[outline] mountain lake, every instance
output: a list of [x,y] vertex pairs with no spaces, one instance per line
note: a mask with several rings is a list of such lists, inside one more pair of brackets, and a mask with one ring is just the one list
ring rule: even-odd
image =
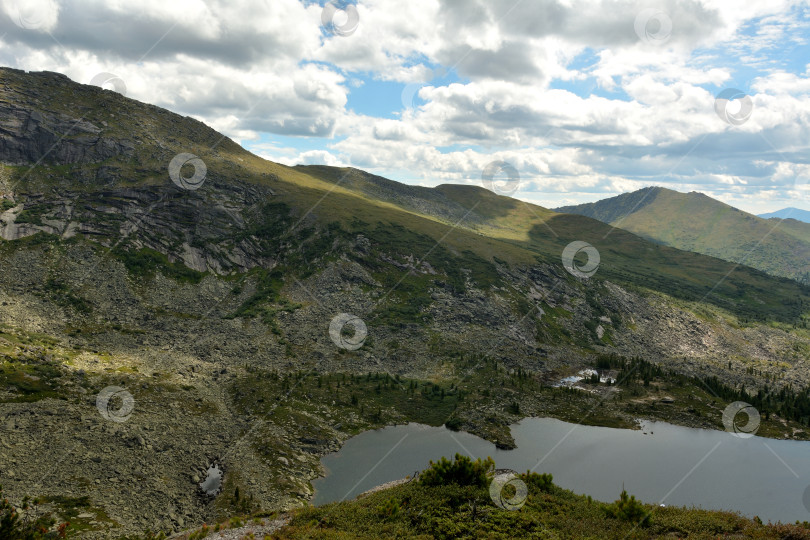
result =
[[500,451],[494,444],[470,434],[417,424],[398,425],[363,433],[347,441],[340,451],[321,458],[328,475],[313,481],[315,492],[313,503],[319,505],[352,498],[378,485],[414,474],[442,456],[451,457],[457,453],[477,458],[491,456],[499,468],[552,474],[556,485],[607,503],[618,499],[622,487],[646,503],[737,511],[749,517],[758,516],[764,521],[791,523],[810,519],[810,442],[770,439],[758,437],[741,438],[727,432],[689,428],[661,422],[644,422],[641,431],[577,425],[550,418],[527,418],[510,427],[518,448]]

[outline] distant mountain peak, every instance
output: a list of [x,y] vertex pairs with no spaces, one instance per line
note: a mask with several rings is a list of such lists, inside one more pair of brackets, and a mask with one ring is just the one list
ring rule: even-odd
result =
[[[787,277],[806,282],[810,273],[810,226],[800,222],[810,223],[810,212],[797,209],[785,209],[758,217],[733,207],[698,191],[684,193],[656,186],[645,188],[592,203],[556,208],[557,212],[583,215],[626,230],[649,240],[681,249],[713,256],[733,262],[749,265],[774,275]],[[761,218],[777,218],[787,220],[775,226]]]
[[561,213],[569,213],[583,215],[607,223],[614,223],[650,204],[663,194],[668,192],[676,193],[659,186],[649,186],[633,192],[626,193],[592,203],[555,208],[554,211]]
[[810,211],[800,209],[793,207],[789,207],[777,211],[763,214],[760,214],[758,217],[765,219],[777,218],[782,219],[792,219],[810,224]]

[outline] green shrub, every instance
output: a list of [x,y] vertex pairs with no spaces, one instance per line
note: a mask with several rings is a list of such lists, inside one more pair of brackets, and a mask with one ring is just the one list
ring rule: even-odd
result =
[[606,512],[610,517],[643,525],[649,525],[651,521],[651,513],[644,504],[639,501],[633,496],[627,494],[626,490],[623,490],[619,499],[612,504],[606,507]]
[[455,484],[462,486],[486,486],[488,482],[487,474],[494,469],[494,462],[491,458],[471,460],[470,458],[457,453],[453,462],[443,457],[437,462],[430,461],[430,467],[420,475],[420,484],[428,486]]
[[381,505],[377,506],[376,510],[379,517],[383,519],[394,518],[398,517],[400,514],[400,507],[399,502],[393,497],[388,499]]
[[[0,486],[0,540],[35,540],[47,538],[64,538],[68,523],[61,523],[55,531],[48,531],[56,522],[49,514],[38,514],[35,510],[37,502],[31,502],[27,496],[22,500],[22,505],[18,508],[11,504],[3,495],[2,486]],[[19,510],[23,511],[22,517]]]
[[119,246],[111,251],[112,255],[122,262],[130,273],[140,277],[152,278],[158,270],[167,277],[179,282],[186,282],[194,284],[199,283],[205,274],[187,267],[182,262],[170,262],[166,255],[150,248],[143,248],[138,250],[130,249]]
[[530,492],[537,490],[545,492],[551,492],[553,487],[553,476],[550,474],[541,474],[528,471],[523,475],[521,475],[522,479],[526,484]]
[[204,523],[202,527],[196,531],[192,532],[188,537],[188,540],[200,540],[207,537],[211,533],[211,529],[208,525]]

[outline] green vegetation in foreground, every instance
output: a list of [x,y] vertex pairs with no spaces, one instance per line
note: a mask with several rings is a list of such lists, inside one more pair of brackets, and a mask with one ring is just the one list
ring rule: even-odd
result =
[[60,378],[63,374],[59,364],[65,357],[59,350],[54,348],[58,342],[42,334],[14,332],[0,325],[0,388],[14,396],[7,399],[0,399],[0,403],[5,401],[22,402],[32,402],[47,398],[61,398]]
[[[569,538],[584,539],[713,538],[728,536],[765,539],[810,539],[810,524],[782,525],[765,525],[757,518],[749,519],[735,513],[670,507],[663,508],[641,503],[624,491],[614,503],[606,504],[555,486],[550,475],[528,472],[518,476],[526,485],[528,493],[524,506],[511,512],[494,504],[490,494],[488,473],[492,466],[491,460],[472,460],[457,455],[453,463],[443,458],[423,473],[420,480],[377,492],[352,501],[329,504],[321,507],[309,507],[294,511],[289,525],[267,538],[280,539],[367,539],[386,538],[459,539]],[[507,500],[515,496],[514,486],[506,485],[501,496]]]
[[[51,540],[75,536],[81,533],[100,529],[99,522],[115,525],[103,509],[92,505],[89,497],[40,497],[32,499],[26,495],[16,506],[3,496],[3,489],[0,485],[0,540]],[[86,518],[85,515],[92,512],[93,518]]]
[[49,513],[39,511],[39,501],[32,501],[29,497],[25,496],[19,505],[12,504],[8,499],[4,498],[2,486],[0,486],[0,540],[32,540],[65,538],[69,524],[65,521],[54,528],[56,521]]
[[7,401],[20,402],[33,402],[48,398],[56,398],[60,397],[57,380],[61,375],[60,369],[48,364],[29,364],[0,357],[0,384],[5,388],[13,388],[17,396]]

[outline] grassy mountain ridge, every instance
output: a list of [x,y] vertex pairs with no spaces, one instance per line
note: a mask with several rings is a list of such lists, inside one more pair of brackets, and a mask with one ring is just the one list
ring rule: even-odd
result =
[[[739,266],[691,253],[646,242],[634,234],[628,234],[621,228],[604,227],[598,218],[586,219],[554,212],[538,206],[495,194],[480,187],[459,185],[441,185],[435,188],[414,189],[385,179],[390,189],[385,201],[398,201],[397,205],[410,209],[433,207],[435,217],[449,224],[528,250],[541,261],[555,263],[566,244],[576,239],[585,239],[614,257],[603,259],[605,273],[612,279],[625,284],[634,284],[690,300],[711,302],[749,317],[756,317],[757,306],[767,306],[766,311],[774,314],[793,301],[786,298],[775,302],[768,298],[773,286],[758,282],[764,278],[762,273],[746,266]],[[300,168],[335,180],[341,178],[344,170],[321,166]],[[778,287],[799,291],[787,280],[777,280]],[[349,189],[357,189],[365,193],[368,188],[349,182]],[[647,193],[659,194],[653,190],[638,195],[641,202]],[[347,175],[370,175],[353,171]],[[631,200],[625,203],[635,207],[637,201]]]
[[666,188],[652,186],[628,193],[614,197],[610,204],[599,202],[556,208],[555,211],[563,213],[569,213],[586,216],[607,223],[617,222],[653,203],[657,197],[665,192]]
[[[470,186],[443,186],[433,189],[408,186],[359,171],[318,166],[289,168],[260,159],[194,119],[184,118],[92,86],[66,84],[67,78],[53,74],[23,74],[11,71],[4,76],[7,103],[23,115],[45,93],[53,97],[48,103],[52,117],[63,123],[38,130],[49,141],[56,138],[56,129],[76,129],[76,124],[91,123],[83,137],[65,136],[56,147],[78,145],[60,161],[58,153],[47,153],[36,136],[28,145],[26,157],[40,166],[30,171],[25,167],[7,168],[9,178],[24,178],[22,190],[56,188],[65,161],[82,160],[79,182],[69,182],[70,189],[91,190],[122,177],[129,188],[165,185],[165,167],[176,152],[185,151],[199,156],[207,163],[209,184],[228,186],[236,179],[272,192],[275,200],[282,200],[294,212],[313,208],[304,218],[346,224],[361,216],[364,223],[395,223],[461,250],[468,250],[489,261],[496,254],[501,260],[526,264],[539,257],[545,262],[558,264],[563,247],[573,240],[585,240],[615,255],[602,261],[612,278],[627,284],[640,284],[688,299],[709,301],[748,317],[794,320],[800,311],[790,307],[802,294],[787,282],[765,282],[752,271],[682,253],[639,244],[635,239],[588,219],[561,217],[548,210],[494,194],[482,188]],[[637,265],[641,250],[657,254],[658,262],[641,268]],[[39,216],[48,212],[42,204],[23,210],[23,221],[32,212]],[[110,156],[100,151],[121,139],[124,145]],[[168,248],[166,241],[145,246],[162,252]],[[186,260],[178,253],[166,253],[170,260]],[[767,300],[755,291],[771,291]],[[133,129],[121,129],[122,123],[133,124]],[[648,278],[639,283],[637,277],[642,273]],[[81,119],[72,125],[66,118]],[[220,268],[231,262],[219,260]],[[695,250],[699,245],[684,248]]]
[[[550,384],[608,353],[669,365],[688,377],[668,420],[718,429],[724,401],[699,386],[698,379],[716,375],[735,388],[801,386],[806,379],[808,290],[795,282],[714,258],[660,245],[587,217],[557,213],[472,186],[411,187],[350,168],[289,167],[260,159],[200,122],[53,74],[0,69],[0,303],[0,453],[4,489],[13,496],[83,498],[106,519],[81,519],[72,531],[92,538],[140,532],[148,528],[170,531],[242,511],[247,497],[258,510],[285,510],[305,505],[312,494],[309,480],[322,474],[318,459],[359,431],[410,420],[449,425],[487,438],[505,449],[514,445],[508,425],[531,413],[626,428],[661,413],[648,406],[654,395],[635,382],[633,398],[618,400],[625,390],[600,386],[595,393],[557,390]],[[588,241],[599,250],[602,262],[592,279],[577,278],[562,268],[561,251],[574,240]],[[179,153],[197,154],[207,167],[200,189],[183,190],[169,179],[168,164]],[[100,414],[95,396],[109,386],[127,390],[136,404],[131,417],[119,423]],[[354,349],[330,332],[330,324],[343,312],[364,320],[367,334]],[[779,416],[776,410],[767,433],[804,438],[810,418]],[[223,494],[203,497],[198,484],[214,461],[225,470]]]
[[766,220],[737,209],[697,192],[684,194],[660,187],[651,187],[592,203],[558,208],[557,211],[591,217],[621,228],[658,243],[719,258],[753,267],[774,275],[807,281],[810,274],[810,225],[794,220]]

